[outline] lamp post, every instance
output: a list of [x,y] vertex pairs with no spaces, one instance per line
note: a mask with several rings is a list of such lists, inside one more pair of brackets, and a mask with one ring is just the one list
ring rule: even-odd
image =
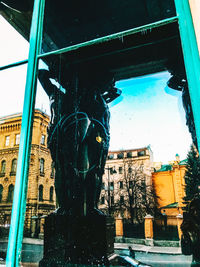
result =
[[[105,170],[109,171],[108,172],[108,190],[107,188],[108,194],[108,201],[107,199],[108,205],[108,213],[110,216],[111,212],[111,203],[110,188],[110,172],[112,169],[112,174],[118,173],[117,172],[114,167],[114,170],[113,167],[109,167],[108,165],[107,169],[105,166]],[[114,191],[114,188],[113,189]]]
[[200,185],[198,185],[198,197],[200,197]]

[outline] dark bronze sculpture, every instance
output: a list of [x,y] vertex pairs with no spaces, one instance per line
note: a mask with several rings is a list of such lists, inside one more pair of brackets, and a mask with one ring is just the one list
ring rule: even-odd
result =
[[32,10],[33,6],[33,1],[31,0],[22,0],[18,1],[14,0],[2,0],[4,1],[0,1],[0,5],[2,3],[8,5],[8,6],[21,12],[27,12]]
[[181,225],[182,234],[181,243],[182,253],[185,255],[191,255],[193,256],[193,260],[191,266],[200,266],[200,201],[199,196],[196,196],[190,203],[188,207],[188,211],[183,214],[183,222]]
[[172,76],[167,83],[170,88],[180,91],[182,91],[182,101],[185,112],[186,118],[186,124],[191,135],[193,143],[196,147],[197,148],[198,148],[197,143],[197,139],[195,126],[192,108],[190,97],[189,93],[188,84],[185,71],[184,68],[184,66],[173,63],[173,65],[169,67],[169,71],[172,75]]
[[55,167],[56,172],[55,185],[56,193],[59,206],[58,213],[72,215],[87,215],[93,213],[101,213],[96,209],[100,194],[103,173],[109,146],[110,135],[109,130],[109,122],[110,116],[109,109],[107,104],[120,95],[121,91],[114,87],[114,79],[112,75],[104,70],[98,69],[94,66],[84,66],[76,70],[67,68],[61,78],[60,83],[65,88],[61,90],[49,80],[53,78],[59,77],[54,67],[50,67],[49,71],[43,69],[39,70],[39,79],[50,99],[51,111],[51,119],[48,131],[48,144]]

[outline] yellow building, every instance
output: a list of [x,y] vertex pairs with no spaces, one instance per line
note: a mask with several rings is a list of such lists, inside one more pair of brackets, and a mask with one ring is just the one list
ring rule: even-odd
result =
[[[54,189],[54,169],[53,167],[49,149],[47,147],[47,128],[49,121],[49,116],[41,111],[39,110],[35,110],[33,126],[32,144],[30,160],[28,185],[27,204],[25,224],[25,233],[33,235],[42,231],[41,226],[41,218],[46,215],[55,210],[56,199]],[[20,136],[21,123],[22,117],[20,113],[0,118],[0,226],[7,226],[10,224],[11,210],[15,183]]]
[[179,155],[176,155],[176,160],[171,162],[167,165],[162,165],[160,169],[155,170],[155,171],[152,175],[152,179],[156,193],[158,197],[158,207],[163,215],[166,215],[168,225],[177,225],[177,220],[176,216],[183,213],[183,207],[185,206],[183,203],[183,198],[185,195],[185,182],[184,177],[186,169],[186,160],[179,161]]

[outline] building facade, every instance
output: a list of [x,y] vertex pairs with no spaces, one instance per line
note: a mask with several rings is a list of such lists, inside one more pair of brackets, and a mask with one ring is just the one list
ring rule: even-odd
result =
[[152,179],[155,189],[156,193],[158,196],[158,207],[163,215],[166,216],[168,226],[169,225],[177,225],[177,215],[183,214],[183,210],[185,206],[183,198],[185,197],[185,179],[184,179],[186,168],[186,160],[180,161],[179,155],[176,155],[176,160],[169,162],[169,164],[163,165],[152,174]]
[[145,202],[148,201],[148,196],[152,183],[152,178],[153,162],[153,156],[150,147],[145,147],[143,148],[126,150],[114,151],[110,151],[106,162],[105,171],[103,176],[102,189],[99,204],[99,208],[105,212],[114,214],[115,217],[120,216],[119,215],[125,218],[130,218],[130,211],[128,207],[130,206],[129,198],[135,198],[131,205],[134,209],[134,213],[136,210],[143,209],[146,204],[141,202],[140,199],[146,198]]
[[[48,214],[54,210],[56,205],[56,200],[54,186],[54,175],[55,175],[49,149],[47,147],[47,128],[49,121],[49,116],[41,111],[39,110],[35,110],[34,117],[32,139],[32,145],[30,159],[29,172],[28,187],[27,200],[25,224],[25,234],[29,235],[36,236],[42,231],[42,220],[43,216]],[[22,117],[20,113],[0,118],[0,225],[5,227],[9,226],[10,222],[12,205],[14,190],[17,166],[17,161],[19,148],[21,124]]]

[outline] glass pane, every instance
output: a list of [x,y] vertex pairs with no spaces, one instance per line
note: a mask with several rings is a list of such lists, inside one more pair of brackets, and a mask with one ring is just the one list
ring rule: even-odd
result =
[[[109,151],[104,171],[103,184],[98,207],[105,214],[110,215],[117,221],[118,217],[123,218],[124,226],[124,237],[129,238],[135,238],[144,240],[146,235],[145,216],[154,216],[154,223],[152,222],[155,246],[173,244],[176,250],[179,245],[180,233],[180,224],[177,216],[181,217],[186,206],[184,202],[185,193],[184,189],[185,183],[184,175],[186,168],[186,159],[192,140],[190,132],[192,128],[187,126],[189,110],[184,95],[187,89],[184,73],[184,69],[180,47],[179,38],[174,41],[167,41],[154,47],[151,51],[142,47],[140,51],[141,59],[137,54],[137,47],[131,55],[138,59],[137,64],[130,61],[123,61],[126,66],[123,70],[118,64],[117,60],[114,55],[109,63],[109,57],[104,61],[100,59],[91,63],[78,62],[74,65],[65,65],[66,54],[55,56],[50,56],[44,59],[48,66],[40,66],[39,79],[49,98],[51,119],[48,129],[47,143],[50,149],[53,161],[61,164],[64,172],[64,165],[69,161],[71,166],[76,162],[78,171],[84,173],[85,169],[81,169],[82,159],[78,156],[83,146],[75,148],[82,133],[77,134],[74,125],[79,129],[82,125],[79,121],[86,123],[85,113],[94,121],[94,129],[100,123],[105,127],[99,127],[94,139],[99,143],[106,142],[105,132],[109,131],[107,103],[111,114],[110,123],[110,142]],[[151,253],[145,254],[136,252],[136,259],[144,263],[156,264],[156,260]],[[105,101],[100,110],[104,110],[104,117],[97,112],[99,102],[94,105],[92,104],[98,92]],[[180,260],[190,264],[191,256],[180,255]],[[178,49],[170,53],[164,48],[168,43],[170,47],[174,45]],[[59,167],[55,163],[55,182],[59,178]],[[157,68],[164,71],[143,76],[142,73],[151,73]],[[90,151],[86,150],[84,155],[90,156],[90,152],[95,151],[95,143]],[[58,184],[57,195],[61,192],[62,188]],[[128,203],[129,195],[132,200],[132,207]],[[128,79],[121,79],[121,77],[131,77],[131,75],[136,77]],[[129,251],[125,250],[123,255],[129,255]],[[175,260],[170,256],[170,265]],[[62,163],[61,154],[66,159]],[[181,63],[176,64],[174,57]],[[176,71],[181,75],[177,79]],[[84,113],[84,117],[79,116],[82,111]],[[58,200],[58,205],[62,204],[62,200]],[[131,68],[126,67],[130,62]],[[164,60],[159,60],[161,55]],[[122,242],[116,237],[117,242]],[[144,63],[141,66],[139,60]],[[113,75],[109,76],[109,70]],[[114,75],[115,81],[111,80]],[[140,74],[137,78],[136,72]],[[85,136],[89,136],[89,131]],[[79,117],[74,118],[75,114]]]
[[148,0],[142,1],[130,0],[125,2],[119,1],[88,1],[83,3],[82,1],[71,1],[66,5],[65,1],[60,1],[58,5],[55,1],[51,0],[52,1],[46,1],[44,27],[44,38],[43,47],[45,52],[70,46],[112,34],[138,27],[139,26],[147,24],[175,16],[175,8],[172,0],[159,1],[161,0],[147,1]]
[[[7,22],[1,15],[0,18],[1,31],[4,37],[1,41],[1,46],[0,44],[1,49],[0,53],[1,61],[0,66],[4,66],[12,63],[24,60],[28,58],[28,55],[29,43]],[[16,38],[17,39],[17,43],[15,43]],[[20,86],[19,82],[17,85]]]
[[[164,265],[169,266],[176,266],[174,257],[171,253],[174,253],[179,246],[180,232],[180,225],[182,221],[182,216],[186,209],[188,202],[184,201],[187,194],[185,190],[185,176],[187,165],[187,157],[192,141],[192,137],[190,133],[191,117],[188,119],[188,109],[184,109],[186,103],[184,94],[179,90],[172,89],[166,84],[173,85],[167,81],[173,76],[167,71],[119,81],[114,85],[122,90],[121,96],[110,104],[111,120],[110,119],[111,132],[110,148],[103,178],[105,184],[109,181],[114,181],[114,192],[109,187],[102,189],[101,194],[105,201],[99,203],[99,208],[109,215],[109,213],[116,218],[123,217],[123,236],[127,238],[127,242],[133,238],[137,240],[131,248],[135,249],[134,258],[143,263],[153,266],[157,266],[158,262],[162,260]],[[171,251],[166,258],[158,254],[153,254],[149,251],[145,256],[139,249],[139,243],[146,238],[148,225],[147,220],[152,220],[153,242],[155,251],[158,253],[158,245],[162,246],[163,251],[167,252],[166,244],[170,244],[176,246]],[[175,258],[182,264],[190,265],[191,261],[191,256],[180,255],[176,254]],[[115,238],[119,249],[116,251],[123,255],[131,255],[131,251],[127,250],[122,251],[121,236]],[[114,165],[117,171],[114,178],[108,172]],[[114,198],[115,200],[113,205],[111,200]],[[124,182],[124,186],[122,187],[122,178]],[[199,191],[197,183],[197,194],[197,196]],[[124,157],[118,157],[123,153]]]
[[[32,135],[32,148],[30,157],[29,176],[22,257],[22,262],[30,265],[40,263],[46,266],[49,260],[56,264],[58,259],[63,263],[89,263],[105,263],[106,253],[114,252],[114,235],[120,249],[121,236],[143,242],[142,247],[148,246],[144,252],[115,249],[122,257],[117,260],[125,265],[133,260],[124,256],[136,257],[142,264],[158,264],[160,258],[154,258],[155,254],[146,253],[151,245],[153,248],[168,244],[178,247],[180,236],[180,220],[185,207],[184,196],[186,157],[192,140],[186,124],[185,113],[182,103],[182,93],[179,87],[175,90],[168,87],[167,83],[173,74],[167,71],[171,62],[182,69],[182,62],[177,23],[148,31],[142,31],[127,39],[121,38],[111,44],[91,47],[81,52],[67,53],[57,56],[49,56],[39,61],[37,92]],[[70,3],[67,12],[63,12],[62,5],[48,0],[46,4],[43,48],[44,52],[50,51],[137,26],[175,15],[173,1],[159,1],[141,1],[135,9],[131,8],[136,2],[117,2],[115,7],[109,2],[89,3]],[[22,108],[20,90],[16,90],[16,81],[20,82],[20,74],[16,77],[14,71],[21,70],[25,78],[26,74],[25,66],[1,72],[2,82],[10,93],[7,102],[2,100],[2,105],[11,101],[10,96],[16,100],[9,107],[11,111],[2,106],[2,116],[20,112]],[[2,157],[0,179],[4,179],[7,169],[11,170],[10,177],[14,179],[16,157],[8,161]],[[19,132],[14,132],[12,138],[6,129],[6,135],[1,139],[7,152],[10,145],[18,147]],[[3,183],[0,187],[0,201],[12,202],[14,182],[7,185],[6,198]],[[181,262],[191,263],[191,256],[176,255]],[[5,231],[9,226],[9,212],[1,223]],[[103,244],[97,248],[98,253],[91,256],[90,245]],[[173,247],[165,261],[174,264]],[[114,224],[107,221],[109,214],[118,226],[119,233],[114,231]],[[184,88],[185,82],[181,77],[178,81]],[[131,20],[135,11],[137,15],[135,21]],[[88,215],[90,219],[85,226],[85,220]],[[188,116],[190,105],[185,107]],[[75,7],[79,4],[80,10]]]
[[[0,245],[0,262],[5,264],[5,257],[7,249],[7,243],[10,225],[11,213],[17,168],[17,163],[20,139],[21,124],[27,68],[27,64],[21,66],[7,69],[0,72],[0,80],[2,91],[0,102],[0,151],[1,149],[0,161],[0,238],[2,238]],[[42,239],[38,239],[42,225],[41,213],[39,203],[45,206],[47,202],[51,202],[51,206],[55,208],[55,195],[51,187],[43,189],[43,195],[38,188],[41,184],[40,177],[45,184],[48,177],[54,184],[54,179],[50,178],[51,166],[51,162],[44,161],[42,176],[40,176],[40,170],[39,161],[42,157],[45,161],[46,147],[46,143],[45,138],[47,135],[46,131],[48,122],[45,122],[46,117],[42,115],[45,110],[44,100],[45,96],[43,90],[38,85],[36,106],[43,110],[35,113],[34,126],[32,147],[30,159],[27,200],[24,230],[24,236],[21,257],[21,261],[29,266],[29,264],[39,262],[43,255],[43,243]],[[29,43],[18,33],[0,16],[1,27],[5,34],[1,41],[1,66],[28,58]],[[43,144],[40,143],[42,138]],[[47,103],[47,108],[50,108]]]
[[[171,89],[167,86],[167,82],[171,76],[168,72],[163,72],[151,75],[139,77],[134,79],[124,80],[117,83],[116,87],[122,89],[121,103],[116,98],[116,105],[113,103],[111,107],[111,135],[110,150],[115,150],[144,147],[150,145],[152,150],[154,151],[154,161],[161,161],[166,163],[171,160],[178,153],[182,159],[186,158],[187,152],[191,143],[191,137],[186,124],[185,117],[185,113],[182,102],[182,92]],[[138,156],[143,156],[146,151],[138,151]],[[125,140],[122,147],[121,140]]]
[[[21,128],[21,118],[23,106],[23,101],[25,85],[27,65],[17,67],[8,69],[0,72],[1,95],[0,100],[0,178],[0,236],[1,240],[0,245],[0,263],[5,263],[6,252],[7,250],[7,243],[11,220],[11,213],[13,201],[15,183],[17,167],[17,162],[19,147],[19,139]],[[1,40],[0,50],[1,66],[25,59],[28,55],[28,42],[22,37],[0,16],[0,21],[2,33],[5,36]]]

